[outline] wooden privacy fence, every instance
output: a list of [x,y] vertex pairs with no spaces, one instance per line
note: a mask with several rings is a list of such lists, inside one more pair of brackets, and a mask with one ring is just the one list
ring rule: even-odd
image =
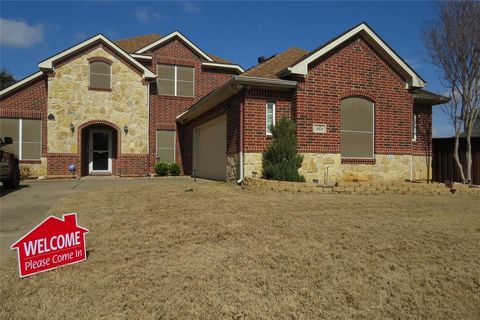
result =
[[[444,182],[448,180],[450,181],[461,182],[458,168],[453,156],[455,138],[434,138],[432,141],[432,176],[434,181],[439,182]],[[480,137],[471,137],[472,151],[472,182],[476,185],[480,185]],[[459,157],[463,167],[466,168],[466,138],[460,138],[459,151]]]

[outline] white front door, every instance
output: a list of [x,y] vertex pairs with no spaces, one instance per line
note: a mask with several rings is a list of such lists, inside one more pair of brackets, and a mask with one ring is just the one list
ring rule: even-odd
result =
[[102,173],[107,174],[112,172],[112,132],[109,130],[102,130],[99,129],[95,130],[90,130],[89,143],[89,174]]

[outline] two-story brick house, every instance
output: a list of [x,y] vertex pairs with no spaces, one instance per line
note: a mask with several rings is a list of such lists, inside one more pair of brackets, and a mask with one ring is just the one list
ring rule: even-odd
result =
[[76,173],[81,175],[102,174],[141,176],[151,172],[156,161],[182,163],[179,144],[176,138],[176,116],[184,111],[214,89],[222,85],[232,77],[244,71],[240,66],[204,52],[178,31],[163,37],[155,34],[126,39],[114,42],[102,35],[98,35],[39,63],[39,71],[0,92],[0,136],[12,136],[15,142],[13,146],[19,154],[21,164],[29,166],[35,175],[68,175],[70,165],[75,165]]
[[181,165],[185,174],[221,180],[238,180],[255,172],[261,175],[261,153],[272,138],[268,127],[284,115],[296,121],[299,151],[305,156],[301,172],[309,180],[331,181],[345,179],[423,179],[428,175],[431,134],[431,107],[447,100],[422,89],[426,82],[363,22],[311,52],[293,47],[270,58],[262,59],[257,66],[245,71],[240,66],[207,53],[177,31],[164,37],[148,35],[113,42],[100,34],[41,62],[37,73],[0,92],[1,136],[13,136],[22,164],[31,166],[38,174],[67,175],[69,165],[74,164],[79,174],[145,175],[152,172],[155,161],[176,162]]

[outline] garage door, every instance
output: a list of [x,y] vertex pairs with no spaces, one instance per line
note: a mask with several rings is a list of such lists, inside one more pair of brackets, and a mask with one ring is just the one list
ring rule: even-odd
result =
[[193,146],[193,168],[195,171],[196,176],[202,178],[226,181],[226,116],[224,115],[195,128],[193,132],[194,137]]

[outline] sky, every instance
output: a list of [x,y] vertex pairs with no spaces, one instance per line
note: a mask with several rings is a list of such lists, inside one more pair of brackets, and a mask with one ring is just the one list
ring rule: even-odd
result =
[[[441,74],[430,64],[422,42],[422,28],[427,22],[436,19],[435,3],[424,1],[329,2],[313,1],[304,2],[274,1],[253,2],[215,1],[206,2],[194,1],[88,1],[55,1],[49,2],[0,1],[0,67],[9,70],[18,80],[38,71],[38,62],[101,32],[112,41],[142,34],[158,33],[164,35],[176,30],[180,31],[203,50],[239,64],[246,69],[256,64],[258,56],[270,56],[291,47],[299,47],[310,51],[363,21],[367,22],[382,38],[428,82],[427,90],[439,93],[447,92],[440,83]],[[450,136],[453,131],[447,118],[439,107],[433,107],[433,136]]]

